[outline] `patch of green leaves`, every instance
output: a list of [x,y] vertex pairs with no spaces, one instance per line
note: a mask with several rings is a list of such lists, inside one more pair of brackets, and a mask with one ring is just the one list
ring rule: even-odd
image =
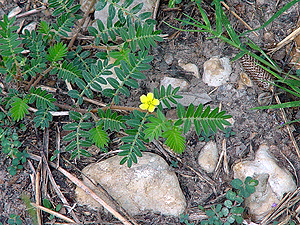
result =
[[170,85],[166,88],[162,85],[159,90],[156,88],[154,88],[153,94],[156,99],[159,99],[160,103],[161,104],[157,107],[162,111],[163,110],[163,106],[162,103],[169,109],[171,109],[171,104],[169,103],[177,104],[176,98],[177,99],[181,99],[182,97],[182,96],[177,94],[180,88],[179,87],[172,89],[172,86]]
[[[43,205],[44,207],[56,212],[59,212],[62,207],[61,204],[57,204],[55,207],[48,199],[43,199]],[[52,214],[50,214],[49,219],[52,220],[55,216]]]
[[185,224],[188,225],[194,225],[194,223],[189,223],[188,219],[189,221],[189,215],[187,214],[181,214],[180,217],[180,222]]
[[63,42],[59,42],[61,43],[58,43],[48,49],[48,55],[46,55],[46,58],[51,62],[56,62],[61,60],[66,56],[67,52],[67,46]]
[[[0,137],[1,151],[11,160],[11,164],[7,169],[9,173],[13,176],[18,172],[16,171],[23,169],[23,165],[26,161],[29,156],[26,150],[21,151],[22,144],[19,140],[19,136],[16,129],[14,128],[15,124],[9,120],[8,119],[6,114],[2,112],[0,112]],[[21,124],[20,127],[22,127]]]
[[255,188],[258,184],[258,181],[253,179],[247,176],[244,182],[239,179],[235,179],[230,182],[234,190],[228,190],[226,193],[226,200],[221,204],[214,205],[209,209],[205,209],[201,206],[198,207],[203,211],[204,211],[209,218],[201,221],[201,225],[215,224],[218,225],[229,225],[235,223],[240,224],[244,221],[243,214],[245,209],[242,204],[246,198],[255,192]]
[[217,108],[211,111],[209,106],[204,109],[201,103],[196,109],[193,104],[190,104],[186,111],[182,104],[177,104],[177,111],[178,119],[174,120],[167,120],[159,108],[157,111],[157,117],[149,117],[149,123],[145,123],[146,128],[144,132],[145,133],[145,137],[152,141],[154,138],[157,139],[161,136],[166,138],[165,143],[168,146],[177,153],[182,153],[185,148],[185,139],[183,136],[183,134],[190,130],[192,123],[194,124],[198,136],[203,132],[208,137],[210,130],[217,132],[217,129],[225,130],[224,129],[223,125],[231,125],[227,120],[232,116],[228,115],[225,115],[225,111],[217,112],[220,110]]
[[20,215],[12,214],[10,214],[10,217],[7,222],[9,223],[7,224],[14,225],[19,225],[23,224],[22,220],[20,219]]

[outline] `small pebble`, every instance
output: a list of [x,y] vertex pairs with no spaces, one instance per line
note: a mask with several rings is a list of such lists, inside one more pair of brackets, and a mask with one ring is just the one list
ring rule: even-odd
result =
[[174,59],[173,55],[171,53],[167,53],[164,55],[164,59],[167,64],[170,65],[173,63],[173,59]]

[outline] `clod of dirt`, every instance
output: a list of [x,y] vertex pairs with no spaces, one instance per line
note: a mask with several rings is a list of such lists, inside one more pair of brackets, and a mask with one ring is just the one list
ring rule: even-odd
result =
[[[261,180],[260,186],[257,188],[255,193],[249,197],[247,201],[250,211],[253,215],[256,220],[262,219],[262,217],[268,213],[272,208],[272,204],[278,204],[283,196],[283,194],[289,192],[293,192],[296,188],[296,184],[292,176],[286,169],[279,166],[269,151],[269,146],[262,144],[256,153],[254,161],[244,161],[236,164],[233,168],[234,173],[234,177],[243,180],[248,176],[254,177],[260,176]],[[272,190],[270,192],[268,189],[268,184]],[[264,179],[267,182],[263,182]],[[272,202],[269,202],[271,198]],[[264,175],[267,174],[267,177]]]
[[226,83],[229,79],[232,70],[231,67],[229,59],[225,57],[221,58],[216,57],[212,57],[212,58],[205,62],[204,65],[204,71],[202,79],[203,79],[203,82],[210,86],[218,87],[219,86]]
[[[159,156],[152,153],[144,152],[142,157],[138,159],[138,164],[134,164],[130,169],[125,165],[120,165],[121,156],[115,156],[98,163],[91,164],[84,168],[82,172],[91,179],[98,183],[131,215],[136,215],[141,213],[144,211],[151,211],[160,213],[164,215],[169,215],[178,216],[185,211],[186,201],[178,182],[176,174],[170,170],[168,164]],[[79,188],[77,188],[76,191],[78,202],[83,205],[89,205],[87,206],[95,210],[101,206],[88,195]],[[88,179],[84,177],[83,182],[99,195],[102,197],[103,195]]]

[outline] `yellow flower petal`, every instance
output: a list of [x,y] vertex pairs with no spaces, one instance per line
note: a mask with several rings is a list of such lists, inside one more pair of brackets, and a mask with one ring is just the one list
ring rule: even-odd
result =
[[153,99],[152,104],[155,105],[159,105],[159,103],[160,103],[158,99]]
[[148,104],[141,104],[139,107],[143,110],[147,110],[148,108]]
[[142,103],[146,103],[148,100],[147,96],[143,95],[141,97],[140,95],[140,100]]
[[148,93],[147,96],[148,100],[151,101],[154,97],[153,93]]
[[155,106],[154,105],[150,105],[148,108],[149,113],[150,112],[153,112],[155,108]]

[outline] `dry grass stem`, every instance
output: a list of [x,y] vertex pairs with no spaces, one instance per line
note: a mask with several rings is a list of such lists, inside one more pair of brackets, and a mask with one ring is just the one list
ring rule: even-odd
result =
[[[233,11],[232,11],[228,5],[222,1],[220,3],[230,12],[239,20],[250,30],[253,30],[242,18]],[[254,31],[252,31],[255,36],[259,37],[259,35]]]
[[294,166],[288,158],[283,154],[281,150],[280,151],[281,155],[284,157],[293,169],[294,175],[296,179],[296,184],[298,187],[298,179],[297,172]]
[[[67,116],[69,115],[69,111],[59,111],[57,112],[53,111],[49,111],[49,113],[53,116],[57,117],[58,116]],[[29,107],[28,110],[33,112],[37,112],[38,110],[32,107]]]
[[[101,107],[105,107],[107,105],[96,100],[90,99],[86,97],[83,97],[83,100],[90,103],[97,105]],[[38,86],[43,90],[45,90],[49,92],[55,93],[59,90],[55,88],[42,85]],[[66,95],[68,95],[68,93],[66,92],[59,92]]]
[[[285,195],[275,208],[273,208],[271,212],[265,216],[265,217],[260,223],[260,225],[265,225],[269,224],[277,218],[281,216],[281,215],[285,213],[289,216],[288,213],[293,206],[298,202],[299,202],[300,198],[298,195],[299,194],[300,188],[298,188],[292,193],[290,192]],[[299,211],[296,210],[298,210],[300,206],[295,210],[293,210],[297,213],[299,213],[300,209]]]
[[[300,153],[299,148],[297,144],[293,134],[292,133],[291,128],[289,124],[286,124],[287,125],[285,125],[289,134],[291,140],[293,144],[299,159],[300,159]],[[287,123],[287,120],[285,112],[283,108],[280,108],[281,113],[284,121],[284,123]],[[275,97],[277,104],[281,104],[281,102],[278,96],[276,94]]]
[[277,51],[284,46],[288,44],[296,37],[300,34],[300,27],[298,28],[289,35],[276,45],[276,47],[270,50],[269,54],[271,54],[275,52],[276,51]]
[[58,196],[61,200],[64,205],[73,218],[77,223],[81,223],[80,222],[76,215],[72,209],[72,208],[69,204],[67,200],[60,190],[55,181],[48,164],[44,156],[43,156],[45,167],[46,167],[49,179],[54,189]]
[[[41,204],[41,198],[40,183],[40,179],[42,163],[42,159],[39,163],[37,170],[35,185],[36,189],[35,190],[35,196],[36,204],[39,205]],[[41,211],[38,207],[37,209],[37,221],[39,225],[43,224],[42,223],[42,218]]]

